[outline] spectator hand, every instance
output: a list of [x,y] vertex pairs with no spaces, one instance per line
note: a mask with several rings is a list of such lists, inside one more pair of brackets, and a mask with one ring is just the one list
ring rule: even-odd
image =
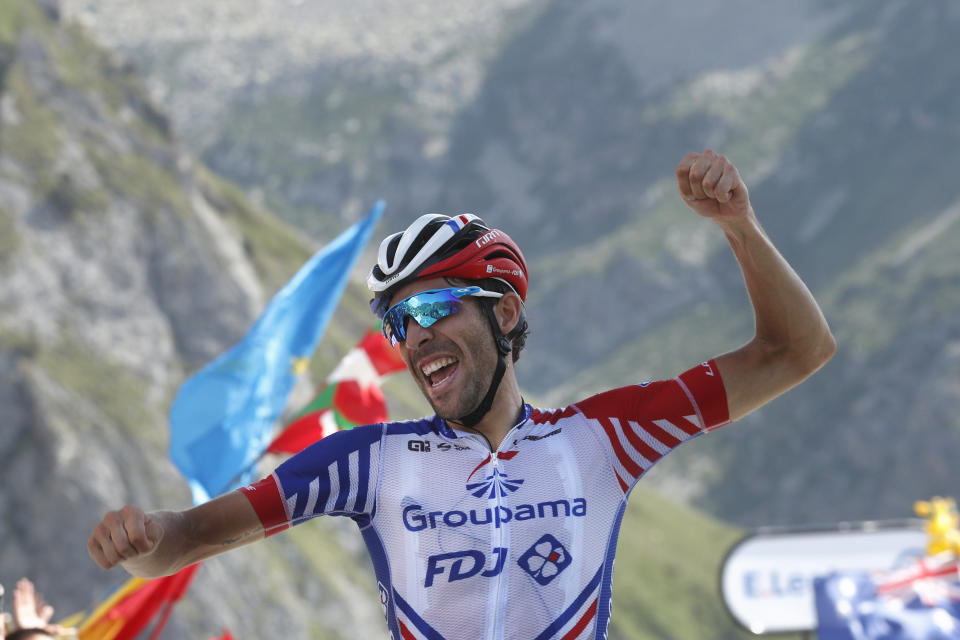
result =
[[26,578],[22,578],[17,584],[12,597],[12,612],[14,622],[17,628],[35,628],[42,629],[48,627],[54,612],[53,607],[47,604],[41,595],[35,591],[33,583]]

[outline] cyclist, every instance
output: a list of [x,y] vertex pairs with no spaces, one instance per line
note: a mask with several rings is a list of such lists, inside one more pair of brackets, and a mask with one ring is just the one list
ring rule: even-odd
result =
[[[691,210],[721,226],[740,265],[755,313],[756,335],[748,344],[692,368],[673,379],[617,388],[551,412],[524,403],[513,366],[525,339],[528,268],[520,250],[504,231],[488,228],[476,215],[427,215],[383,241],[367,283],[374,294],[372,307],[436,415],[425,419],[364,426],[334,434],[289,459],[263,480],[186,511],[145,513],[133,505],[107,514],[88,540],[90,554],[103,569],[121,564],[134,575],[166,575],[197,560],[263,538],[319,514],[344,515],[356,521],[372,558],[388,628],[395,639],[426,638],[604,638],[610,617],[613,561],[620,524],[630,490],[652,464],[682,442],[741,417],[802,381],[827,361],[836,345],[815,299],[762,232],[737,169],[725,158],[709,150],[686,155],[676,170],[680,194]],[[588,316],[581,330],[590,331]]]

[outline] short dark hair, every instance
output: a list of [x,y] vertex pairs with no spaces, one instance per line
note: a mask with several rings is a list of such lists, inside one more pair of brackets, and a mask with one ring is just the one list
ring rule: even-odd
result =
[[[485,290],[498,292],[504,294],[510,292],[517,294],[512,287],[504,281],[497,278],[490,278],[479,280],[462,280],[458,278],[445,278],[450,282],[460,285],[467,284],[480,287]],[[511,341],[511,356],[514,363],[518,361],[521,352],[525,346],[526,340],[529,334],[529,328],[525,311],[522,312],[516,332]],[[490,304],[497,303],[489,298],[478,298],[481,304],[487,301],[491,301]]]

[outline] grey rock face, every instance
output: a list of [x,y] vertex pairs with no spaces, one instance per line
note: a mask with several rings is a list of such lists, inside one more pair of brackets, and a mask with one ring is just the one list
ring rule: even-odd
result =
[[[189,491],[167,456],[167,406],[185,375],[213,358],[242,336],[267,300],[262,278],[249,257],[260,239],[244,235],[234,204],[214,196],[216,179],[206,175],[171,137],[163,118],[144,96],[139,84],[73,26],[50,20],[56,4],[15,1],[22,28],[0,47],[0,481],[0,565],[4,584],[27,575],[62,614],[92,608],[128,577],[120,569],[105,574],[87,556],[85,540],[105,512],[133,502],[148,509],[189,507]],[[228,627],[240,637],[376,637],[384,629],[370,576],[349,574],[316,579],[308,591],[290,582],[317,571],[292,540],[278,540],[250,552],[217,559],[201,569],[190,598],[178,608],[165,637],[213,636]],[[340,549],[338,528],[329,524],[303,530],[302,539],[314,534],[327,548]],[[351,591],[364,596],[343,602],[330,594]],[[353,565],[363,563],[349,547],[341,553]],[[308,248],[290,246],[298,255]]]

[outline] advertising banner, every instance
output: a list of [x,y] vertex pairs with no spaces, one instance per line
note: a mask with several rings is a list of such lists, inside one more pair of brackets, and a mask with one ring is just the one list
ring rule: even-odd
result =
[[908,521],[847,523],[835,529],[758,531],[748,535],[733,546],[722,563],[720,581],[721,595],[727,609],[736,621],[751,632],[758,634],[810,631],[817,627],[813,580],[835,571],[882,571],[903,565],[923,556],[927,539],[921,519]]

